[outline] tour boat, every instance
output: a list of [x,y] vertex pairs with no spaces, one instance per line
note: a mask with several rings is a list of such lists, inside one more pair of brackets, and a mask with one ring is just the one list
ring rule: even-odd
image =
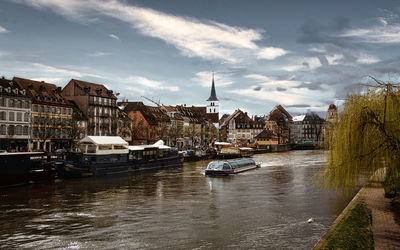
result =
[[50,158],[43,152],[16,152],[14,153],[0,153],[0,187],[4,187],[20,185],[31,183],[54,180],[56,173],[49,160]]
[[214,161],[209,163],[205,171],[206,176],[207,175],[227,175],[234,174],[253,169],[260,167],[260,164],[255,162],[253,159],[247,158],[246,159],[242,159],[223,161]]
[[150,145],[129,146],[127,142],[120,137],[116,136],[88,136],[79,141],[79,152],[72,152],[65,155],[55,163],[58,176],[62,178],[92,176],[113,174],[141,170],[145,170],[170,167],[183,165],[183,156],[176,151],[169,147],[164,145],[163,141],[161,140],[154,144]]

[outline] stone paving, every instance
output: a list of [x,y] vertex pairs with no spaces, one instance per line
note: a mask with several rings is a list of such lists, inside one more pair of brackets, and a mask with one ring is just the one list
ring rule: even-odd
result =
[[373,182],[367,187],[365,187],[365,191],[363,195],[365,199],[367,206],[371,209],[373,220],[373,224],[372,228],[373,234],[374,239],[375,249],[400,249],[400,225],[397,224],[394,219],[394,215],[390,208],[390,199],[384,197],[384,190],[381,182]]

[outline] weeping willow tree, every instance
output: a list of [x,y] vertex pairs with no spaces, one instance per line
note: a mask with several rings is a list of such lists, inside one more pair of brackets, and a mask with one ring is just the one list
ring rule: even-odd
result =
[[377,169],[386,168],[387,179],[398,183],[400,168],[400,96],[399,85],[389,83],[385,83],[373,78],[378,83],[374,86],[369,86],[365,92],[357,94],[348,95],[344,105],[344,109],[337,120],[331,124],[330,129],[326,134],[327,145],[329,145],[329,155],[327,165],[322,174],[322,183],[325,187],[338,189],[344,191],[351,192],[359,183],[360,179],[365,178],[369,178]]

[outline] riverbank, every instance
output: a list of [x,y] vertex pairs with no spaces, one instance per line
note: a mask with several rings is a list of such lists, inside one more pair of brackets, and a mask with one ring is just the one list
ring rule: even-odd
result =
[[[395,221],[396,219],[391,203],[392,199],[384,197],[383,177],[384,171],[375,175],[367,185],[365,185],[337,218],[329,229],[315,246],[314,249],[347,248],[351,248],[351,246],[358,246],[355,248],[370,249],[400,249],[400,225]],[[365,223],[365,217],[371,217],[371,224]],[[354,224],[359,222],[363,222],[360,224]]]

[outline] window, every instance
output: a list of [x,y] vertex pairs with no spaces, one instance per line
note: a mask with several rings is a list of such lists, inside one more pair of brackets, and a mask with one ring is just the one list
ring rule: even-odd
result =
[[214,107],[214,112],[215,114],[216,110]]
[[23,135],[28,135],[29,133],[29,127],[28,126],[24,126],[23,129]]
[[29,122],[29,114],[27,111],[24,115],[24,120],[25,122]]
[[8,107],[9,106],[10,107],[14,107],[14,100],[13,99],[9,99]]
[[0,98],[0,106],[1,106],[5,107],[6,105],[6,99],[4,98]]
[[0,114],[0,120],[6,120],[6,111],[1,111]]
[[15,133],[15,126],[11,125],[9,126],[8,127],[8,135],[13,136]]
[[16,126],[16,135],[22,135],[22,127],[23,126],[20,125]]
[[15,113],[13,112],[9,112],[9,119],[10,121],[14,121],[15,119]]
[[0,128],[0,134],[2,135],[6,135],[6,126],[5,125],[1,125]]
[[22,114],[23,113],[19,112],[17,114],[17,121],[22,121]]
[[39,105],[41,106],[38,106],[38,112],[43,112],[44,109],[43,106]]
[[37,105],[33,105],[33,112],[38,112],[38,106]]
[[112,150],[112,145],[99,145],[99,150]]
[[22,101],[20,100],[16,100],[16,102],[15,103],[17,108],[22,108]]

